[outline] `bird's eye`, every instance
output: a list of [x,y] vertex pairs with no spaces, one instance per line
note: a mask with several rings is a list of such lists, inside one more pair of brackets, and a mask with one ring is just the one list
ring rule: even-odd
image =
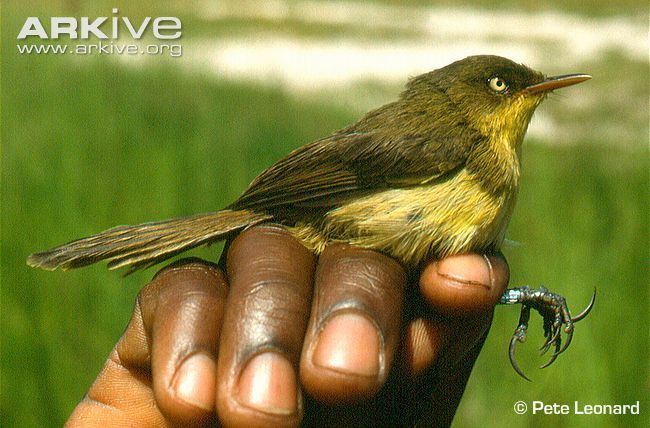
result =
[[488,80],[488,86],[494,91],[498,93],[503,93],[507,91],[508,89],[508,85],[505,80],[499,77],[493,77]]

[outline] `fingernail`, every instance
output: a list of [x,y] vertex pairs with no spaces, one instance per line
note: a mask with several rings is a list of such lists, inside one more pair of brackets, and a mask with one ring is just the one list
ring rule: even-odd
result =
[[442,333],[442,326],[424,318],[418,318],[410,322],[406,330],[404,346],[405,357],[403,360],[406,365],[406,372],[414,377],[420,375],[433,364],[445,343],[446,336]]
[[197,353],[187,358],[177,370],[172,385],[177,397],[190,404],[206,410],[213,410],[215,405],[216,383],[216,365],[212,358],[205,354],[201,353]]
[[379,362],[381,347],[381,341],[375,325],[362,315],[351,313],[344,313],[327,320],[324,329],[320,332],[313,356],[313,363],[318,366],[329,369],[359,376],[378,376],[380,368]]
[[252,358],[247,364],[242,372],[239,380],[238,397],[241,404],[267,413],[285,415],[297,412],[297,386],[294,368],[288,360],[279,354],[272,352],[266,352]]
[[436,267],[438,274],[456,281],[481,285],[487,288],[491,288],[493,281],[488,257],[474,254],[465,254],[463,255],[453,256],[447,257],[437,262]]

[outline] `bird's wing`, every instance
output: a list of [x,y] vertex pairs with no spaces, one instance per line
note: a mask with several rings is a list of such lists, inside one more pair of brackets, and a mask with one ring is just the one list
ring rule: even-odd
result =
[[374,133],[354,133],[335,134],[297,149],[258,176],[232,207],[268,210],[281,209],[290,205],[317,207],[337,204],[361,193],[382,189],[420,185],[458,169],[463,166],[476,136],[456,134],[452,137],[439,137],[434,140],[427,136],[418,135],[404,136],[394,140],[382,137]]

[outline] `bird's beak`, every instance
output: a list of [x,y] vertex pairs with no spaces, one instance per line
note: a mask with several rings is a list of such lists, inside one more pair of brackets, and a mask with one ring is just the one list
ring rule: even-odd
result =
[[548,92],[560,88],[580,83],[590,79],[593,76],[586,74],[569,74],[567,75],[563,75],[545,78],[545,80],[539,83],[529,86],[524,89],[526,93],[533,94]]

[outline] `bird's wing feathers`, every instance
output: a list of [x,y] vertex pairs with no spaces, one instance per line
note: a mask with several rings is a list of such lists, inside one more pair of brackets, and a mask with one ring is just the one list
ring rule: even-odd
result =
[[375,190],[423,184],[463,166],[471,147],[471,141],[454,141],[458,138],[441,138],[434,140],[427,136],[405,136],[393,141],[384,139],[375,133],[362,133],[355,132],[336,134],[297,149],[258,176],[232,207],[268,210],[281,209],[289,205],[308,206],[327,206],[342,202],[358,194]]

